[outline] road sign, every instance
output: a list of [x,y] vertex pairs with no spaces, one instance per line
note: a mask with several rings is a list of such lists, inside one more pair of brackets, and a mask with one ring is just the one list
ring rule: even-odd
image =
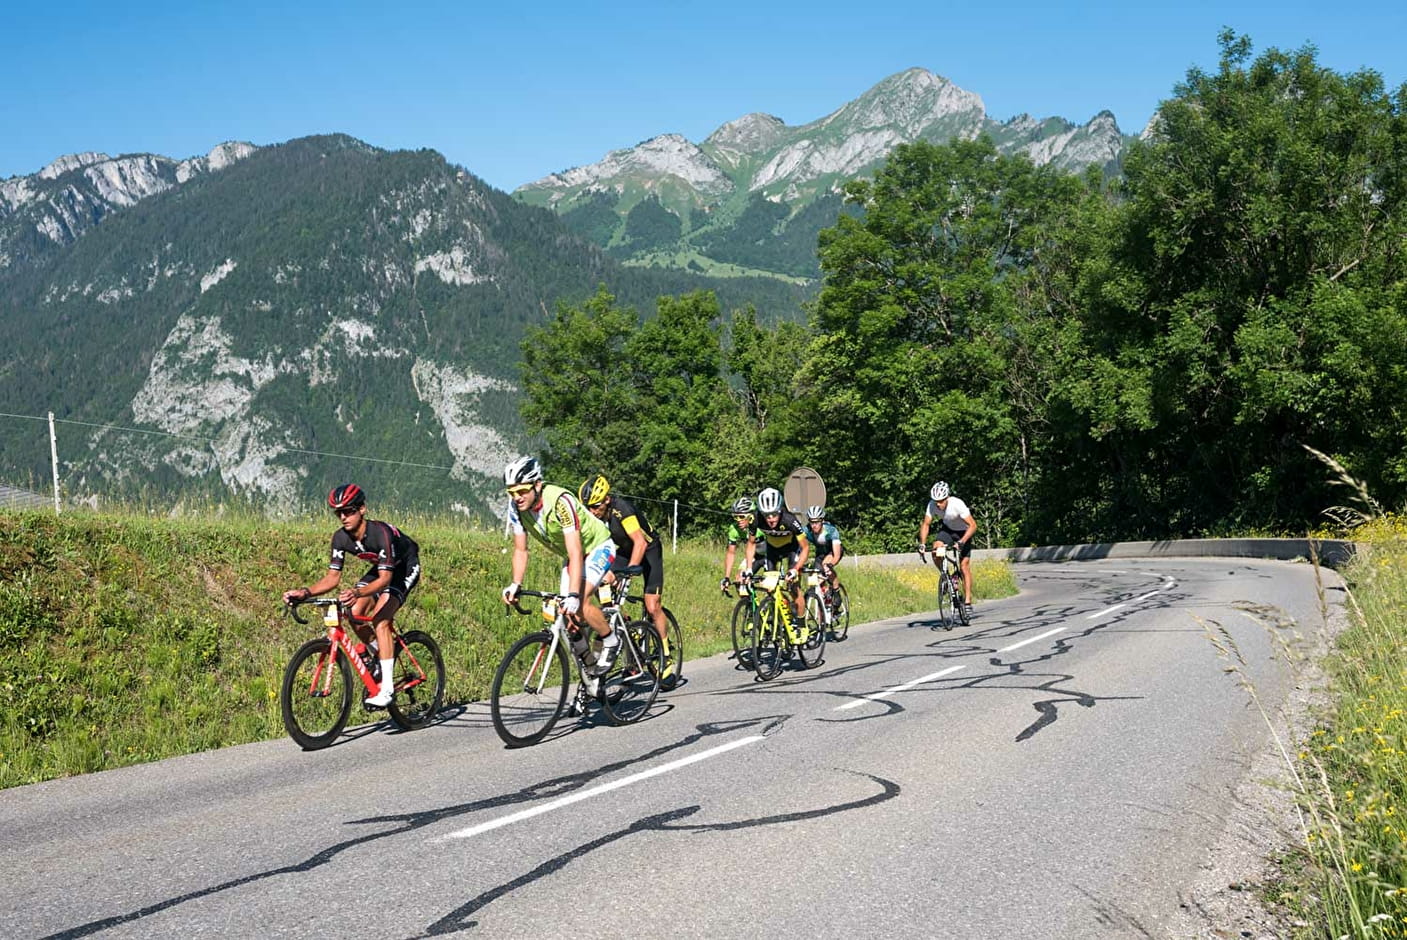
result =
[[794,514],[804,513],[807,507],[814,505],[826,506],[827,492],[824,481],[816,471],[810,468],[802,467],[792,471],[785,483],[784,496],[787,507]]

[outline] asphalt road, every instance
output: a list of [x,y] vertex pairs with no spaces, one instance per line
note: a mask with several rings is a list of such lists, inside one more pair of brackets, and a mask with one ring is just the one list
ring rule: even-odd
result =
[[[538,747],[504,750],[481,703],[458,709],[432,728],[405,735],[382,723],[354,730],[328,750],[305,754],[287,740],[245,746],[0,792],[0,832],[8,871],[0,933],[7,937],[414,937],[444,935],[597,937],[665,933],[682,936],[1169,937],[1180,896],[1235,809],[1229,795],[1270,733],[1239,680],[1248,677],[1267,711],[1285,699],[1290,682],[1273,636],[1322,628],[1313,570],[1308,565],[1233,559],[1126,560],[1017,565],[1021,595],[978,605],[972,626],[941,632],[924,615],[855,626],[818,669],[758,683],[723,656],[689,664],[685,682],[639,724],[623,728],[569,721]],[[1234,673],[1210,635],[1241,661]]]

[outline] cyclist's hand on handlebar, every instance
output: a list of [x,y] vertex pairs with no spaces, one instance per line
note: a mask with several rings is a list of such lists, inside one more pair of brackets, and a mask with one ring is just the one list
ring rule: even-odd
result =
[[785,577],[788,582],[796,581],[799,576],[798,571],[793,568],[788,570]]
[[575,616],[580,609],[580,596],[575,593],[571,593],[562,598],[560,605],[563,612],[569,616]]
[[517,582],[512,582],[502,590],[502,596],[503,600],[506,605],[513,605],[516,601],[521,585]]
[[311,597],[311,592],[306,588],[298,588],[292,590],[286,591],[282,594],[285,605],[291,606],[304,601]]
[[719,584],[721,592],[726,596],[731,588],[732,584],[731,580],[726,576],[721,579]]

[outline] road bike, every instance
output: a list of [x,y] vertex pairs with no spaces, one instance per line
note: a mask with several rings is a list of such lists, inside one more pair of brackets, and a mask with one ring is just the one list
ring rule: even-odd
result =
[[[360,679],[369,697],[380,692],[380,664],[375,654],[358,641],[355,632],[347,628],[353,621],[370,624],[373,620],[353,615],[350,606],[339,603],[335,598],[311,598],[287,604],[288,614],[301,625],[310,622],[299,615],[297,608],[304,603],[323,608],[327,636],[307,641],[294,653],[285,670],[279,695],[283,722],[288,735],[306,751],[326,747],[338,737],[349,720],[353,702],[353,673]],[[393,721],[404,730],[415,730],[429,725],[441,707],[446,677],[441,652],[436,642],[425,632],[414,630],[403,633],[392,627],[396,679],[393,700],[385,707]]]
[[[970,624],[970,611],[963,598],[959,548],[955,545],[948,545],[939,557],[938,608],[940,625],[946,630],[951,630],[959,620],[964,627]],[[922,559],[924,554],[921,548],[920,555]]]
[[805,570],[807,575],[807,596],[816,595],[822,617],[821,622],[827,631],[829,640],[838,642],[846,639],[850,622],[850,613],[847,589],[839,582],[832,588],[829,581],[818,568],[808,564]]
[[[542,599],[541,614],[547,628],[528,633],[515,642],[505,654],[495,674],[490,695],[491,718],[496,731],[507,746],[522,747],[538,743],[549,733],[566,709],[574,664],[579,687],[573,703],[582,714],[594,702],[612,725],[626,725],[643,718],[657,697],[664,668],[663,646],[652,622],[644,620],[625,621],[619,602],[602,608],[610,624],[620,635],[621,646],[611,670],[603,677],[588,676],[588,669],[597,662],[601,641],[589,627],[568,618],[562,607],[563,596],[557,593],[520,590],[518,595]],[[629,578],[643,570],[637,566],[624,569],[617,596],[628,596]],[[515,601],[509,609],[525,615],[533,613]]]
[[[684,659],[684,646],[681,629],[675,616],[667,606],[662,606],[662,612],[666,619],[667,646],[663,651],[665,659],[665,670],[661,683],[661,690],[668,692],[676,688],[682,676],[682,666]],[[602,585],[597,594],[604,610],[615,598],[619,585]],[[643,610],[639,619],[650,620],[648,614],[643,611],[644,598],[639,595],[629,595],[624,597],[624,602],[641,604]],[[615,574],[619,575],[619,569],[612,569]]]
[[751,616],[753,636],[752,663],[758,678],[765,681],[777,676],[792,653],[796,653],[804,669],[814,668],[822,663],[827,635],[821,624],[818,597],[807,606],[805,619],[798,625],[791,609],[790,599],[779,571],[768,570],[747,579],[751,590],[758,595],[756,611]]

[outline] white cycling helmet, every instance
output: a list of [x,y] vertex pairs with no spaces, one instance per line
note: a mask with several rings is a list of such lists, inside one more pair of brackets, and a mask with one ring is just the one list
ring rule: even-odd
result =
[[943,481],[938,481],[933,486],[930,492],[931,498],[936,501],[942,500],[948,498],[950,494],[950,488],[947,482]]
[[825,518],[825,511],[823,506],[819,505],[812,505],[806,509],[806,516],[808,521],[823,521]]
[[764,514],[772,514],[782,512],[782,495],[776,488],[767,488],[758,493],[757,505],[758,511]]
[[524,456],[505,466],[504,480],[505,486],[513,486],[541,481],[543,477],[538,460],[531,456]]

